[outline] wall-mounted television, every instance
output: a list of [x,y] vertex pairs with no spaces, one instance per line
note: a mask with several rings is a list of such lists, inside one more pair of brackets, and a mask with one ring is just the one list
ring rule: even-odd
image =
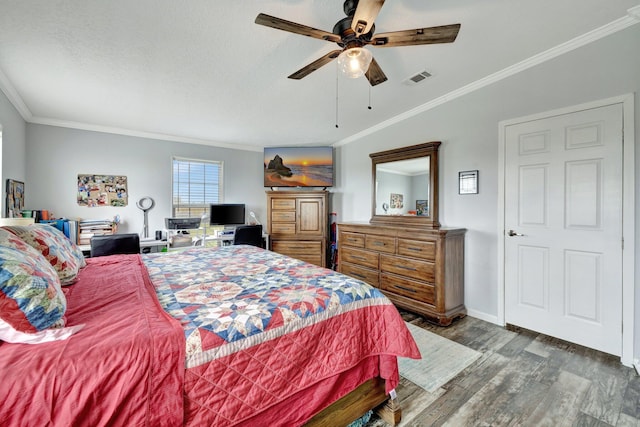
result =
[[210,204],[210,225],[242,225],[246,223],[245,218],[245,204]]
[[308,147],[264,147],[264,187],[333,187],[333,148],[328,146]]

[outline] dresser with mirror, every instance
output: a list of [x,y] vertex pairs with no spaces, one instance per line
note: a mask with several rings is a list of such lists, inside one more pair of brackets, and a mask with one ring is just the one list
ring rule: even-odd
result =
[[464,244],[465,228],[441,228],[438,216],[438,150],[441,142],[429,142],[421,144],[370,154],[372,162],[372,201],[370,222],[347,222],[338,224],[338,269],[343,273],[362,280],[378,288],[398,307],[419,314],[440,325],[447,326],[454,320],[467,315],[464,303]]

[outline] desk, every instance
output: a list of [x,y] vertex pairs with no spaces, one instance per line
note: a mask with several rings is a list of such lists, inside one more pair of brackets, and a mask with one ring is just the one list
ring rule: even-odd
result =
[[[157,251],[160,251],[165,248],[172,249],[183,249],[191,247],[197,247],[202,246],[202,238],[200,237],[195,239],[193,245],[173,248],[169,248],[167,240],[143,239],[140,240],[141,253],[146,248],[158,248]],[[204,236],[205,243],[215,241],[224,244],[229,244],[233,243],[234,237],[233,235],[225,235],[221,236]],[[89,254],[91,249],[90,245],[77,245],[83,253]],[[263,232],[263,237],[265,244],[265,248],[269,250],[269,234]]]
[[[229,245],[233,243],[234,239],[234,235],[232,234],[230,235],[214,236],[208,235],[204,237],[205,245],[207,241],[208,242],[221,242],[222,244]],[[263,232],[262,236],[266,249],[269,249],[269,234]],[[196,238],[194,242],[193,246],[202,246],[202,238]]]
[[[156,247],[159,248],[167,246],[167,240],[144,239],[140,239],[140,243],[141,253],[144,248],[152,248]],[[85,252],[90,253],[91,248],[90,243],[86,245],[77,245],[79,249]]]
[[156,247],[159,251],[162,248],[166,248],[167,246],[167,241],[165,240],[145,239],[141,239],[140,241],[140,245],[141,251],[145,248],[152,248]]

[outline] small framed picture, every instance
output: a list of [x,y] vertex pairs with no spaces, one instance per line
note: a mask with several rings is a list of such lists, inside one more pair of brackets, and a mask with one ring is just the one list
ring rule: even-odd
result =
[[22,211],[25,207],[24,202],[25,198],[24,197],[25,185],[23,182],[11,179],[7,179],[6,184],[6,207],[5,216],[8,218],[18,218],[22,216]]
[[427,200],[416,200],[416,214],[419,216],[429,216],[429,213],[428,204]]
[[403,207],[403,194],[391,193],[390,198],[390,207],[393,209],[402,209]]
[[478,194],[478,170],[473,170],[469,171],[463,171],[459,172],[459,194]]

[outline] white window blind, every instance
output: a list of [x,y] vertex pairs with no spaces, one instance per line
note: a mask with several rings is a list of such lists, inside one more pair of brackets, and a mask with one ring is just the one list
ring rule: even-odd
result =
[[172,207],[173,217],[201,217],[209,214],[209,204],[221,203],[222,187],[222,162],[177,158],[173,157],[173,164]]

